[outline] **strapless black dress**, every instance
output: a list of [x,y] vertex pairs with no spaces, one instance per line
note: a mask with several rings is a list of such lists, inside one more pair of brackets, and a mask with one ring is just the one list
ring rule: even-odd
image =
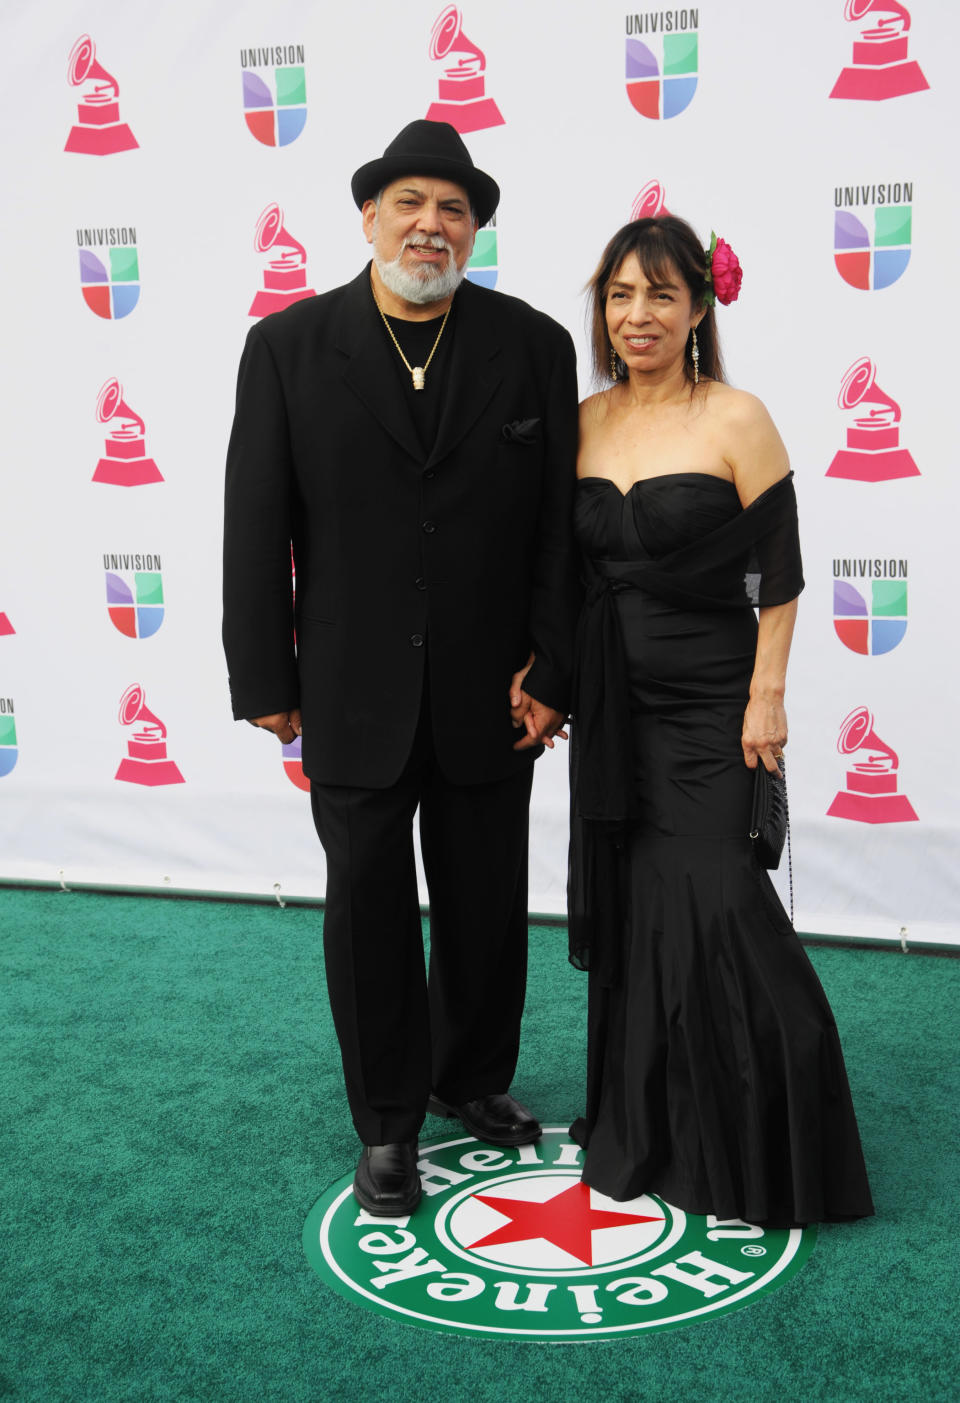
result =
[[[626,1200],[651,1190],[686,1211],[754,1222],[801,1223],[862,1216],[874,1212],[836,1027],[825,993],[748,838],[754,777],[743,762],[740,738],[756,650],[757,620],[752,607],[687,607],[637,588],[622,588],[613,595],[622,637],[631,734],[622,749],[632,788],[632,813],[615,838],[623,920],[612,978],[590,968],[587,1114],[571,1130],[586,1148],[583,1179],[613,1199]],[[576,532],[585,557],[594,562],[661,561],[722,530],[743,512],[733,484],[705,474],[681,473],[638,481],[625,496],[606,479],[582,479],[576,495]],[[583,829],[572,824],[572,843]]]

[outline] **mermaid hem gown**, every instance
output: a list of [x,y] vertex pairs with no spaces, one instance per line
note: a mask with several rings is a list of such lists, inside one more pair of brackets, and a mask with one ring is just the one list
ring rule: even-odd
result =
[[[625,496],[608,479],[582,479],[578,485],[575,528],[593,577],[600,580],[608,621],[607,651],[622,651],[616,683],[597,676],[610,667],[581,640],[579,693],[591,703],[581,709],[582,736],[599,735],[606,775],[600,786],[586,745],[575,758],[571,839],[571,942],[576,947],[586,925],[595,946],[571,954],[590,969],[587,1112],[571,1131],[585,1147],[583,1179],[618,1201],[652,1191],[686,1211],[754,1222],[790,1224],[860,1217],[873,1210],[837,1029],[824,991],[748,838],[754,776],[744,763],[739,739],[755,655],[757,623],[742,583],[748,568],[760,572],[759,602],[783,602],[802,589],[792,484],[786,478],[753,516],[761,525],[750,542],[752,506],[744,512],[732,484],[707,474],[682,473],[641,480]],[[596,699],[603,686],[626,691],[622,719],[615,722],[617,696]],[[623,783],[622,813],[609,794]],[[706,589],[712,559],[715,598]]]

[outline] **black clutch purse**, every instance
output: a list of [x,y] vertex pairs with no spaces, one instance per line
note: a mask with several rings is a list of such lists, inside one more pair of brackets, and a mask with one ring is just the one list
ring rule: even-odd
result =
[[769,772],[759,758],[755,775],[750,834],[758,860],[764,868],[776,870],[779,866],[788,829],[789,817],[783,756],[778,761],[784,775]]

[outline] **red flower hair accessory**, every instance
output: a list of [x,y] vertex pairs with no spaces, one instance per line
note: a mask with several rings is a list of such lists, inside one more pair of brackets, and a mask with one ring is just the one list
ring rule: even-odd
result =
[[718,301],[727,306],[738,298],[742,281],[742,268],[736,255],[728,243],[711,231],[710,246],[704,251],[707,265],[705,277],[706,285],[703,297],[704,304],[712,306]]

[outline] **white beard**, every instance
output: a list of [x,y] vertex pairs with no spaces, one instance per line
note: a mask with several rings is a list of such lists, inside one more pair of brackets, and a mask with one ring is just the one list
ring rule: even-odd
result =
[[[466,260],[462,269],[457,269],[451,245],[440,236],[419,235],[415,240],[404,240],[395,258],[388,262],[381,256],[378,246],[378,220],[373,225],[373,257],[378,273],[384,284],[394,295],[411,304],[422,305],[445,300],[453,295],[466,275]],[[401,264],[404,251],[411,242],[446,250],[449,258],[443,269],[428,264],[414,271]]]

